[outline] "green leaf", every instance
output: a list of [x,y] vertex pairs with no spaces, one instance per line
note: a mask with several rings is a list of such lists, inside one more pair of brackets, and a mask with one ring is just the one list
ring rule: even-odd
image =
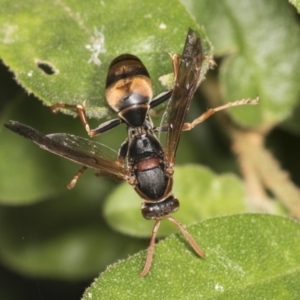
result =
[[300,14],[300,1],[298,0],[289,0],[290,3],[294,5],[297,9]]
[[215,218],[187,228],[205,252],[206,256],[203,260],[194,254],[182,236],[176,235],[168,238],[156,246],[153,264],[149,274],[144,278],[138,278],[145,258],[145,251],[110,267],[86,290],[83,299],[166,299],[228,299],[276,299],[287,300],[298,299],[300,291],[299,281],[300,275],[300,263],[299,259],[300,247],[300,224],[287,218],[265,215],[246,214]]
[[[228,174],[219,176],[215,174],[207,168],[194,165],[176,166],[174,177],[174,186],[173,190],[174,194],[179,200],[181,205],[178,211],[173,216],[183,223],[189,225],[206,218],[227,214],[233,214],[247,211],[246,198],[246,194],[244,190],[243,184],[236,176]],[[135,236],[147,237],[151,234],[153,223],[145,220],[141,215],[139,204],[141,200],[134,190],[127,183],[118,186],[108,197],[104,207],[104,214],[109,225],[117,231]],[[157,236],[164,236],[177,231],[172,223],[164,221],[161,226]]]
[[192,15],[194,15],[199,24],[203,24],[214,46],[215,55],[225,57],[219,68],[220,73],[221,89],[225,101],[233,101],[237,99],[261,97],[260,104],[254,107],[242,107],[229,110],[231,115],[241,124],[267,127],[275,125],[290,116],[299,98],[300,86],[300,71],[299,67],[300,63],[300,33],[298,23],[287,1],[273,0],[271,6],[269,1],[253,0],[236,1],[232,0],[220,0],[216,6],[211,0],[182,0]]
[[[168,53],[181,53],[185,40],[188,27],[192,27],[202,34],[206,56],[211,54],[211,47],[203,31],[190,16],[179,1],[159,1],[159,5],[154,1],[142,1],[137,6],[134,0],[100,2],[93,0],[88,4],[72,0],[53,2],[30,0],[17,5],[10,1],[2,1],[0,11],[0,23],[2,27],[0,37],[3,42],[0,46],[0,55],[4,61],[14,72],[17,79],[27,91],[32,92],[48,105],[59,102],[64,103],[81,103],[87,99],[88,109],[88,115],[101,118],[108,112],[104,97],[105,78],[111,60],[122,53],[132,53],[140,57],[149,71],[154,83],[155,95],[166,89],[159,82],[158,77],[172,72],[172,64]],[[92,53],[89,49],[94,49]]]

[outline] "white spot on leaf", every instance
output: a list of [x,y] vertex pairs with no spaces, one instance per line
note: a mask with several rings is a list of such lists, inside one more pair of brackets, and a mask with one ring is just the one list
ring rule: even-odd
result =
[[159,25],[160,30],[161,29],[166,29],[167,28],[166,24],[162,23]]
[[224,292],[224,287],[221,285],[217,283],[215,285],[215,290],[217,291]]
[[89,59],[88,63],[92,63],[92,62],[97,65],[101,65],[101,61],[98,56],[99,56],[100,53],[106,53],[105,44],[105,37],[103,33],[102,34],[103,28],[103,26],[100,32],[95,26],[94,28],[94,35],[92,38],[92,44],[89,44],[85,46],[86,48],[87,49],[92,52],[91,58]]
[[8,23],[4,23],[2,26],[1,31],[1,35],[3,35],[3,39],[2,40],[3,44],[11,44],[15,42],[16,40],[15,32],[16,33],[18,29],[18,26],[16,25],[12,25]]

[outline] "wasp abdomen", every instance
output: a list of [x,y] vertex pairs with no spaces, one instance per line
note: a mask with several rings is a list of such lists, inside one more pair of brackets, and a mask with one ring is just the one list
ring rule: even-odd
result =
[[110,65],[106,81],[106,98],[108,103],[112,109],[119,113],[119,116],[128,124],[133,127],[142,126],[150,107],[149,104],[153,97],[153,92],[152,83],[148,71],[140,60],[135,56],[128,54],[123,54],[114,59]]
[[149,74],[146,68],[139,58],[133,55],[129,54],[122,54],[114,59],[110,64],[106,80],[106,88],[107,88],[112,84],[120,80],[125,79],[129,77],[134,77],[140,75],[150,78]]
[[168,185],[168,178],[165,176],[163,168],[159,166],[154,168],[141,171],[138,170],[136,173],[137,182],[137,186],[140,192],[142,192],[147,198],[152,200],[153,201],[160,199],[164,196],[166,189]]

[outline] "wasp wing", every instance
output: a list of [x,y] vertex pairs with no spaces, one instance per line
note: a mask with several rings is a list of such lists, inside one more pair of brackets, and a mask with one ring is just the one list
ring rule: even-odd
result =
[[194,93],[200,80],[201,68],[204,57],[201,43],[201,39],[197,32],[189,29],[185,43],[177,76],[173,90],[173,92],[162,119],[162,127],[167,126],[167,135],[165,145],[165,151],[168,162],[172,165],[175,163],[175,156],[178,145],[188,109],[189,109],[190,103]]
[[128,169],[114,162],[117,157],[117,153],[110,148],[100,143],[76,136],[63,133],[60,133],[45,135],[35,129],[16,121],[9,121],[4,125],[9,129],[18,134],[30,140],[40,146],[41,148],[60,156],[87,167],[92,168],[102,175],[119,180],[126,180],[129,175]]

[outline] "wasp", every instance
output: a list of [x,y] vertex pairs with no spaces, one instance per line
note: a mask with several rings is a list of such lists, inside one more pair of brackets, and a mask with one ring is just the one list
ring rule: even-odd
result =
[[[176,152],[182,131],[190,130],[216,112],[232,106],[248,104],[256,104],[258,100],[245,99],[237,101],[209,110],[190,123],[184,123],[194,93],[200,81],[203,62],[206,60],[213,61],[204,55],[201,39],[197,32],[189,28],[182,55],[176,55],[172,56],[174,72],[174,85],[172,90],[165,92],[154,98],[152,84],[148,71],[139,58],[130,54],[123,54],[114,59],[110,64],[106,81],[106,90],[105,95],[109,106],[118,114],[118,118],[106,122],[94,129],[90,129],[87,119],[85,107],[85,102],[81,105],[55,104],[50,108],[54,111],[61,108],[75,110],[79,116],[89,136],[93,137],[124,123],[127,129],[127,138],[121,146],[118,155],[105,145],[76,136],[63,133],[58,133],[45,135],[30,127],[15,121],[10,121],[4,125],[14,132],[30,140],[46,150],[75,162],[83,166],[71,181],[68,187],[72,189],[83,172],[88,168],[95,169],[97,175],[106,176],[113,179],[127,181],[143,200],[141,211],[144,218],[155,221],[145,264],[140,276],[144,276],[149,272],[152,262],[154,252],[155,240],[161,221],[166,218],[177,226],[195,251],[200,257],[204,257],[204,253],[182,224],[171,215],[179,209],[179,201],[172,193],[175,158]],[[160,127],[154,127],[148,111],[167,100],[169,100]],[[157,131],[166,133],[165,145],[162,145],[156,135]]]

